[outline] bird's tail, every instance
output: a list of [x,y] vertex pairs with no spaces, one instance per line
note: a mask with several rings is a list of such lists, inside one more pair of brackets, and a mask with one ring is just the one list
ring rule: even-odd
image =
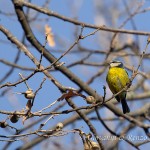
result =
[[121,102],[124,115],[125,114],[130,112],[130,110],[126,101],[126,99],[122,99]]

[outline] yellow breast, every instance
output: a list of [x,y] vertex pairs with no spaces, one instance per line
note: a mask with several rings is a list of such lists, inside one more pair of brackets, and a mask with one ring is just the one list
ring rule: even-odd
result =
[[106,80],[110,89],[114,94],[118,92],[122,89],[127,85],[128,82],[129,84],[129,78],[127,73],[125,69],[124,68],[114,67],[112,68],[110,68],[108,72]]

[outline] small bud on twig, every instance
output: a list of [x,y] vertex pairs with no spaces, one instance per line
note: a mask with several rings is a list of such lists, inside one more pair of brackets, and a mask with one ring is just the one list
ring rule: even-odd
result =
[[100,148],[99,149],[99,144],[97,142],[91,141],[92,149],[93,150],[99,150]]
[[56,129],[57,131],[62,130],[63,126],[64,127],[63,123],[59,122],[56,126]]
[[10,121],[13,123],[14,123],[18,122],[19,118],[19,116],[15,114],[14,114],[10,117]]
[[92,104],[96,103],[96,99],[92,96],[87,96],[85,99],[88,104]]
[[2,128],[6,128],[8,124],[6,123],[8,122],[3,121],[1,122],[0,123],[0,127]]
[[34,94],[32,89],[28,89],[25,93],[25,95],[24,93],[25,98],[29,99],[33,99],[35,96],[35,94]]

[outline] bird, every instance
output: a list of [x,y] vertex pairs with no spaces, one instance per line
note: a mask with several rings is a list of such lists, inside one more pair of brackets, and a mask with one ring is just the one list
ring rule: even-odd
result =
[[[115,94],[122,90],[130,81],[127,71],[125,70],[122,62],[120,61],[114,60],[109,63],[109,69],[106,77],[106,81],[109,87],[109,88],[113,94]],[[126,96],[127,92],[125,91],[123,91],[115,97],[118,102],[121,102],[123,111],[124,115],[125,114],[130,112],[130,110],[126,101]]]

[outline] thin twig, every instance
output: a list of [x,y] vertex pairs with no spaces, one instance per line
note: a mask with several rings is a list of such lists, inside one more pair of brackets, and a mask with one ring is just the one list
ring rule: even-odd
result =
[[[69,49],[62,54],[59,58],[54,61],[51,65],[47,67],[43,70],[41,71],[47,70],[51,68],[53,67],[51,66],[53,66],[62,58],[68,53],[72,50],[75,45],[78,44],[79,40],[82,39],[82,33],[84,28],[84,24],[81,28],[80,34],[77,38],[75,42],[71,45]],[[57,64],[57,66],[58,66],[58,65]]]
[[23,79],[25,79],[21,73],[19,73],[19,74],[22,79],[23,80],[25,80],[22,82],[24,82],[28,90],[32,89],[28,86],[28,85],[26,81],[26,80]]

